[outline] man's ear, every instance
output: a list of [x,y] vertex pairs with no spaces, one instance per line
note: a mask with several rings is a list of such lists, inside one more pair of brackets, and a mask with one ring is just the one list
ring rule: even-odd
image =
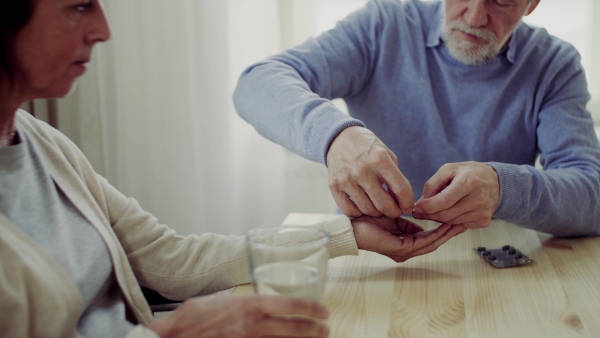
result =
[[535,9],[537,7],[541,0],[533,0],[528,6],[527,10],[526,11],[525,16],[527,16],[531,14]]

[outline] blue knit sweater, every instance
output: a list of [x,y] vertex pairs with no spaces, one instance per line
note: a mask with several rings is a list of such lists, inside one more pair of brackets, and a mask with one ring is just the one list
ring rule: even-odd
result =
[[[452,58],[441,38],[443,2],[374,0],[337,24],[335,28],[290,49],[253,65],[244,71],[233,96],[237,112],[264,136],[309,159],[326,164],[326,153],[331,140],[344,128],[354,125],[367,126],[397,155],[400,169],[411,183],[416,200],[421,196],[424,183],[445,163],[468,161],[486,162],[499,174],[500,200],[494,217],[537,230],[562,236],[600,234],[600,147],[590,113],[585,109],[590,97],[579,54],[571,45],[548,34],[546,30],[520,23],[503,53],[483,66],[465,65]],[[334,98],[344,98],[351,116],[339,111],[329,100]],[[533,167],[538,154],[543,171]]]

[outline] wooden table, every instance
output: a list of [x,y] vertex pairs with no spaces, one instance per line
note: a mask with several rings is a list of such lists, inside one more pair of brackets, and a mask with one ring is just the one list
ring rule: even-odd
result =
[[[397,337],[600,337],[600,238],[557,239],[501,221],[493,221],[489,228],[469,231],[452,239],[433,253],[415,258],[403,263],[396,263],[386,257],[374,253],[361,251],[359,256],[345,256],[330,260],[324,302],[332,312],[329,321],[332,337],[358,337],[362,338]],[[534,260],[532,264],[498,270],[485,262],[471,250],[479,246],[498,248],[507,244],[512,245]],[[340,216],[325,214],[289,214],[283,224],[310,224]],[[233,293],[251,293],[252,289],[250,285],[241,285]],[[434,227],[436,223],[416,221],[427,229]]]

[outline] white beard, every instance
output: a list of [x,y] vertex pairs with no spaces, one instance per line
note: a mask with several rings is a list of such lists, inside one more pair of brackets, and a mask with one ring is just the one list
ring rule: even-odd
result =
[[[444,24],[442,37],[447,45],[450,55],[457,60],[468,65],[481,65],[491,60],[499,54],[507,40],[513,34],[509,34],[505,40],[500,43],[494,33],[486,29],[472,28],[461,22],[456,20]],[[458,38],[452,33],[456,30],[461,31],[475,36],[487,42],[486,44],[482,45]]]

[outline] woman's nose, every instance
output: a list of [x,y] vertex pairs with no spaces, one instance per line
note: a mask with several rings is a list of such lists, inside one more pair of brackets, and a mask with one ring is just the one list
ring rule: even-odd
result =
[[111,34],[110,27],[103,8],[102,3],[98,2],[94,10],[93,15],[91,26],[89,31],[87,35],[87,39],[89,43],[103,42],[108,40],[111,38]]

